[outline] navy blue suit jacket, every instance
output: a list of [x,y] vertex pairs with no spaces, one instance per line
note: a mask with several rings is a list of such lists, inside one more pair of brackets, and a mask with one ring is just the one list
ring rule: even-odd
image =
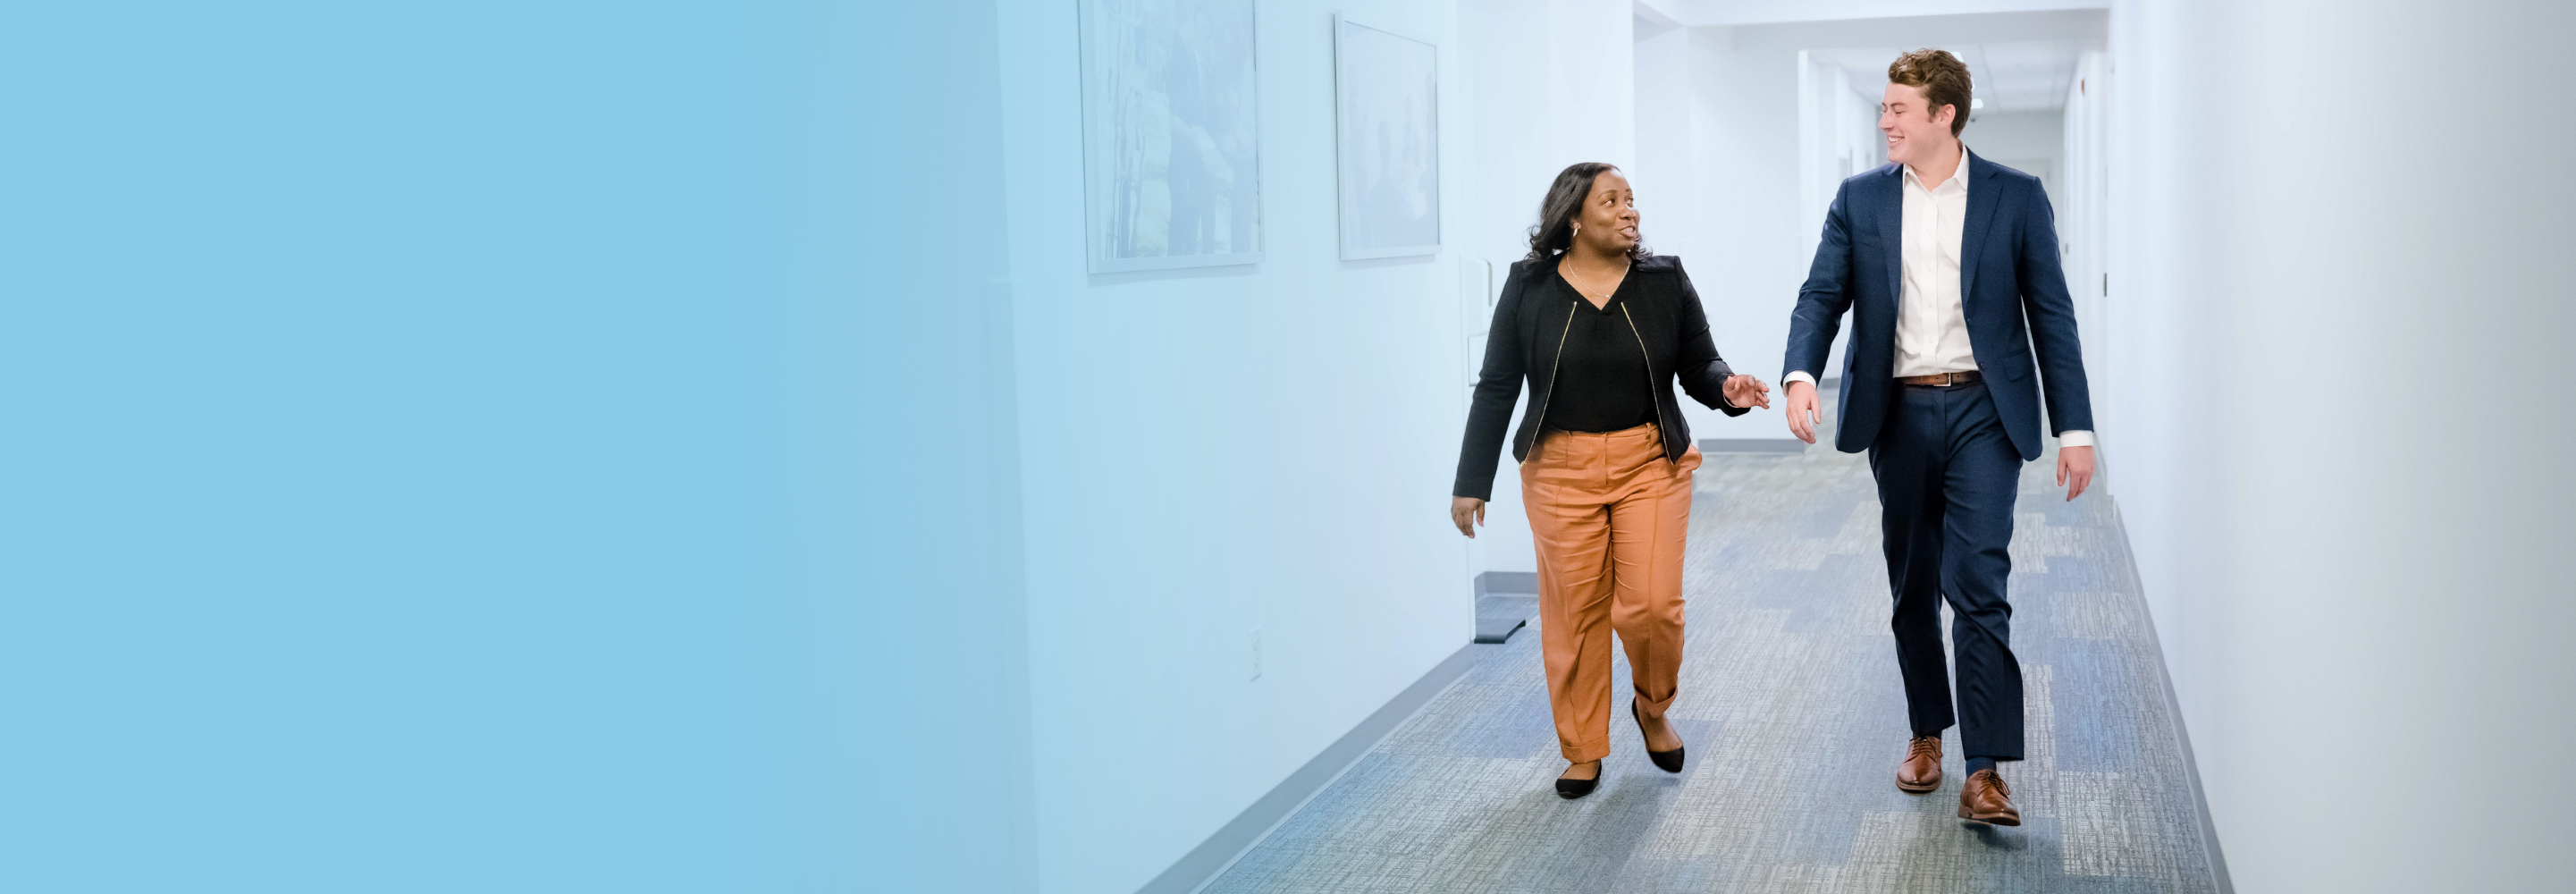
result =
[[[2052,209],[2038,178],[1969,154],[1966,216],[1961,247],[1961,300],[1973,353],[2011,442],[2027,462],[2041,454],[2040,408],[2043,395],[2052,433],[2093,428],[2073,305],[2062,271]],[[1820,377],[1845,312],[1851,311],[1852,334],[1842,371],[1836,449],[1857,453],[1873,445],[1898,388],[1893,381],[1901,270],[1902,166],[1894,163],[1844,180],[1831,206],[1814,261],[1793,313],[1783,374],[1803,370]]]

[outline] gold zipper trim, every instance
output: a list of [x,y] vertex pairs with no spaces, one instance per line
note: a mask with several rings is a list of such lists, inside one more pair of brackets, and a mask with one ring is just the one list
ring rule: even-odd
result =
[[[1547,385],[1548,393],[1538,408],[1537,422],[1540,435],[1543,434],[1546,405],[1552,402],[1554,384],[1561,361],[1563,344],[1570,333],[1571,323],[1580,307],[1569,306],[1569,313],[1560,335],[1560,343],[1552,360],[1550,374]],[[1534,452],[1539,434],[1534,434],[1530,449]]]
[[1661,403],[1656,393],[1656,382],[1651,367],[1651,354],[1643,342],[1641,332],[1636,326],[1626,304],[1622,304],[1621,310],[1632,330],[1632,335],[1639,345],[1647,370],[1648,397],[1655,409],[1660,442],[1667,432],[1661,412]]

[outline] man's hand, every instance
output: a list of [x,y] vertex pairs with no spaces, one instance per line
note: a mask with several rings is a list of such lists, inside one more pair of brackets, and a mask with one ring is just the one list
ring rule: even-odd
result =
[[2095,452],[2092,446],[2060,447],[2057,471],[2057,484],[2069,486],[2066,500],[2071,501],[2085,491],[2093,477],[2095,469]]
[[1768,397],[1769,387],[1752,375],[1736,375],[1725,380],[1722,385],[1723,398],[1733,406],[1740,408],[1760,407],[1769,409],[1770,403]]
[[1808,444],[1816,443],[1815,430],[1819,422],[1817,393],[1812,383],[1800,380],[1789,382],[1785,387],[1785,401],[1788,424],[1792,433]]
[[1474,526],[1483,524],[1486,501],[1480,499],[1465,497],[1453,497],[1452,508],[1453,521],[1462,534],[1472,539],[1475,535],[1473,530]]

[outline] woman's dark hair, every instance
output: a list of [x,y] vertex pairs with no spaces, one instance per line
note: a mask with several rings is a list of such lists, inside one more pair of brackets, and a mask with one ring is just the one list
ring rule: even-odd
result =
[[[1580,215],[1599,174],[1620,170],[1613,165],[1596,161],[1572,164],[1557,176],[1542,201],[1538,222],[1529,229],[1530,250],[1526,258],[1532,261],[1548,260],[1569,249],[1573,239],[1573,224]],[[1649,253],[1641,240],[1628,251],[1632,260],[1643,258]]]

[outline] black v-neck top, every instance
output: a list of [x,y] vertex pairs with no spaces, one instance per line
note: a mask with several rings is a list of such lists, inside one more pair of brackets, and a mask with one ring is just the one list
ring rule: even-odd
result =
[[[1556,258],[1514,261],[1495,306],[1483,361],[1466,422],[1452,495],[1481,500],[1490,499],[1498,452],[1508,443],[1511,458],[1525,462],[1556,411],[1560,351],[1571,339],[1570,322],[1583,321],[1570,290],[1557,283]],[[1639,375],[1640,390],[1651,403],[1648,411],[1614,421],[1565,422],[1613,430],[1650,420],[1658,424],[1666,458],[1678,462],[1691,448],[1692,438],[1674,386],[1701,404],[1733,417],[1750,411],[1726,402],[1722,386],[1734,374],[1718,353],[1701,302],[1678,258],[1649,255],[1635,259],[1608,309],[1621,312],[1615,322],[1636,327],[1630,343],[1640,342],[1651,381]],[[1565,397],[1564,413],[1596,413],[1626,391],[1621,376],[1583,376],[1605,387],[1602,398]],[[1515,430],[1512,418],[1525,393],[1530,401]],[[1600,323],[1607,314],[1597,310],[1591,322]]]
[[1574,305],[1555,373],[1555,383],[1542,420],[1547,427],[1576,432],[1613,432],[1657,422],[1655,402],[1645,348],[1638,331],[1632,327],[1624,307],[1637,276],[1624,277],[1607,304],[1597,308],[1559,274],[1547,277],[1558,296]]

